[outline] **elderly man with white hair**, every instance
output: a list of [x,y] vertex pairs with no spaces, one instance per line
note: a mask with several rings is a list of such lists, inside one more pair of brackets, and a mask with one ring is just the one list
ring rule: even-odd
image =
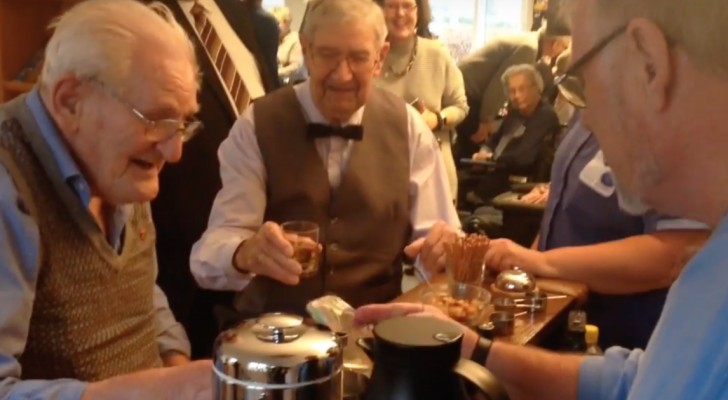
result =
[[[401,291],[402,253],[418,258],[430,272],[444,268],[443,241],[454,236],[459,225],[436,140],[419,113],[402,99],[373,85],[388,51],[387,32],[381,8],[370,0],[313,0],[301,38],[309,79],[293,87],[286,87],[256,101],[239,119],[219,150],[223,186],[214,203],[207,230],[193,248],[190,268],[201,286],[212,289],[241,291],[234,305],[245,317],[271,311],[286,311],[304,314],[306,302],[327,293],[337,294],[355,306],[393,300]],[[302,277],[302,265],[293,258],[294,250],[280,225],[292,220],[306,220],[319,224],[321,248],[320,267],[315,277]]]
[[158,173],[165,163],[180,159],[183,141],[193,135],[200,125],[189,118],[197,111],[197,65],[191,43],[163,6],[147,7],[133,0],[91,0],[75,6],[58,19],[48,46],[39,85],[29,93],[0,107],[0,387],[0,399],[209,399],[211,395],[210,362],[189,363],[189,344],[184,331],[171,314],[164,294],[156,285],[155,233],[148,202],[158,194]]
[[[631,208],[644,210],[648,204],[659,212],[693,219],[705,223],[714,230],[704,247],[684,268],[670,290],[659,322],[645,350],[608,349],[602,357],[563,355],[497,342],[478,341],[476,333],[468,331],[462,355],[470,356],[477,346],[477,357],[504,383],[512,398],[537,399],[728,399],[728,340],[728,289],[728,185],[728,114],[725,109],[728,98],[728,55],[725,38],[728,33],[728,9],[723,0],[572,0],[574,61],[567,73],[584,79],[586,109],[583,118],[585,126],[594,132],[618,182],[618,186]],[[421,305],[397,305],[393,306],[371,306],[358,310],[358,323],[371,323],[394,314],[422,312]]]

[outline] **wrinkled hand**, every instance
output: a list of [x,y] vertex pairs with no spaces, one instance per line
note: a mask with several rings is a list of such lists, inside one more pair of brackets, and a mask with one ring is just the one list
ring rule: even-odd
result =
[[508,239],[496,239],[491,241],[485,256],[485,260],[487,268],[500,271],[517,266],[523,270],[532,273],[536,275],[543,276],[548,267],[546,260],[545,255],[541,252],[523,247]]
[[404,251],[407,256],[413,258],[419,256],[420,262],[428,273],[433,274],[444,271],[445,267],[445,243],[452,242],[458,237],[458,231],[451,227],[442,221],[437,221],[433,226],[425,237],[417,239],[405,247]]
[[294,248],[290,240],[295,240],[295,234],[287,237],[280,226],[273,222],[265,222],[254,236],[243,242],[236,252],[234,258],[234,266],[241,271],[267,276],[288,285],[295,285],[299,283],[303,267],[294,258]]
[[473,154],[472,159],[478,161],[486,161],[491,159],[493,154],[490,151],[482,150],[477,153]]
[[433,306],[413,303],[390,303],[388,304],[374,304],[363,306],[355,311],[354,320],[354,324],[359,327],[370,325],[374,325],[379,322],[391,318],[403,316],[424,316],[437,318],[451,323],[461,328],[465,334],[462,345],[461,352],[462,356],[468,358],[472,353],[478,338],[478,334],[467,327],[453,320],[446,315],[439,309]]
[[125,400],[129,399],[146,400],[208,400],[213,397],[212,378],[212,364],[210,360],[192,362],[178,367],[160,368],[120,376],[89,384],[82,395],[81,400],[93,400],[97,399],[114,400]]
[[532,189],[529,193],[521,197],[519,200],[520,201],[531,204],[542,204],[547,202],[549,194],[549,185],[538,185]]

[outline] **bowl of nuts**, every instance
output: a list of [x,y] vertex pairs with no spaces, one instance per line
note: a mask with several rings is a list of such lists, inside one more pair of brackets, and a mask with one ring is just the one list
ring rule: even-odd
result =
[[422,303],[434,306],[442,311],[451,318],[465,325],[470,326],[476,325],[482,321],[488,308],[491,298],[490,292],[480,286],[458,283],[448,284],[433,285],[422,293],[421,298]]

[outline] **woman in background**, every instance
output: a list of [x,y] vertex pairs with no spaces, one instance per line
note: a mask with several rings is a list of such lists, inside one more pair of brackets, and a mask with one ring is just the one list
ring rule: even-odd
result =
[[273,7],[271,12],[275,17],[278,22],[280,32],[279,35],[279,44],[277,53],[278,77],[282,84],[293,84],[306,78],[306,72],[303,63],[303,58],[301,45],[299,39],[298,33],[291,29],[291,18],[289,8],[284,6]]
[[451,148],[451,135],[455,126],[463,120],[468,110],[462,75],[445,48],[438,42],[429,38],[419,37],[417,33],[429,36],[430,7],[428,0],[376,0],[383,9],[388,29],[388,38],[391,48],[384,62],[381,74],[378,79],[378,85],[400,96],[419,110],[428,126],[438,138],[449,181],[452,196],[454,201],[457,194],[457,176]]

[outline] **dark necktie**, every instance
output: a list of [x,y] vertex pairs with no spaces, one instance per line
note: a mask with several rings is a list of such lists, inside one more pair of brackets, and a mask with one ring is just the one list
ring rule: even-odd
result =
[[363,129],[361,125],[335,126],[325,124],[313,123],[309,123],[307,126],[307,136],[309,139],[326,138],[336,136],[346,139],[349,139],[358,141],[362,140],[363,134]]

